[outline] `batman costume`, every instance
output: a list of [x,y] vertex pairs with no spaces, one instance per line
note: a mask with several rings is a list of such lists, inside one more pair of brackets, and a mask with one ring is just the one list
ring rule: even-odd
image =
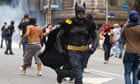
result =
[[[82,5],[80,5],[76,3],[75,7],[76,17],[70,19],[66,19],[63,23],[59,24],[61,25],[60,28],[57,29],[51,32],[48,37],[48,41],[47,42],[45,51],[39,56],[43,63],[43,64],[52,68],[57,71],[57,82],[60,83],[61,83],[63,78],[66,77],[74,77],[75,79],[75,84],[83,84],[82,77],[83,79],[83,71],[85,58],[89,52],[87,52],[91,49],[92,51],[92,48],[89,49],[89,45],[90,43],[94,43],[94,41],[97,37],[96,33],[95,32],[95,23],[94,25],[91,21],[84,17],[85,15],[85,3]],[[71,68],[65,69],[58,69],[62,66],[65,66],[66,64],[70,64]]]

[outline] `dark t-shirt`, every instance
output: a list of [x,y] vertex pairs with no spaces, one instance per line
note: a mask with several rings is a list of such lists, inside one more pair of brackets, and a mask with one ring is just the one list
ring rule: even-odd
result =
[[22,30],[22,37],[26,32],[27,27],[29,24],[29,22],[23,22],[21,23],[20,23],[18,27],[19,27],[20,30]]
[[110,41],[110,35],[108,33],[103,36],[105,37],[104,44],[110,45],[111,44]]
[[6,32],[5,37],[7,39],[11,39],[14,31],[15,29],[14,25],[12,24],[7,27],[9,28],[6,28]]
[[2,38],[5,38],[5,33],[6,25],[3,25],[1,29],[2,33]]

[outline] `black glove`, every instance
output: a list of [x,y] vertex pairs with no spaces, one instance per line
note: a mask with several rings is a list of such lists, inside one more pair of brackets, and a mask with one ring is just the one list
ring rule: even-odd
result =
[[87,51],[91,54],[93,54],[95,52],[96,48],[91,48]]

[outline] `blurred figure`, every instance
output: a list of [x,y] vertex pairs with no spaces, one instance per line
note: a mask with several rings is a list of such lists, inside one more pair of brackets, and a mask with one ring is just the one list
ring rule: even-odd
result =
[[[30,16],[27,14],[25,14],[23,18],[21,20],[20,24],[18,26],[21,38],[22,37],[23,37],[26,32],[28,24],[29,26],[30,24]],[[24,57],[27,45],[28,45],[28,40],[26,39],[24,39],[22,43],[23,53],[23,57]],[[31,67],[32,64],[29,64],[28,67]],[[21,68],[22,70],[22,67]]]
[[4,22],[4,24],[1,29],[1,46],[0,47],[3,48],[3,42],[5,39],[5,31],[8,26],[7,27],[7,22]]
[[[124,56],[125,48],[125,44],[126,40],[121,38],[120,39],[120,52],[121,50],[119,58],[122,58]],[[123,31],[124,27],[125,25],[126,27],[126,24],[122,24],[121,27],[121,33]]]
[[[87,55],[86,57],[85,55],[84,66],[84,72],[89,72],[89,70],[87,68],[88,61],[91,55],[95,52],[97,47],[98,47],[99,43],[99,41],[96,33],[95,32],[96,38],[93,40],[91,36],[91,40],[89,42],[89,49]],[[93,23],[91,24],[95,25],[95,21],[94,23],[92,14],[88,14],[86,18],[90,21]],[[94,26],[93,26],[93,30],[94,28],[96,31],[96,27]]]
[[101,28],[99,31],[99,48],[103,49],[103,45],[105,37],[104,36],[104,28]]
[[[18,26],[18,27],[20,31],[20,36],[23,37],[27,29],[27,27],[30,23],[29,20],[30,22],[30,18],[28,14],[25,14],[20,23]],[[27,39],[24,39],[23,44],[22,42],[23,50],[23,56],[24,58],[26,48],[28,43]]]
[[44,28],[43,28],[42,32],[43,30],[43,38],[41,42],[41,46],[44,46],[42,45],[46,44],[47,39],[47,35],[53,30],[53,24],[49,24]]
[[5,37],[6,47],[5,54],[11,54],[12,55],[13,54],[12,47],[12,38],[13,34],[15,31],[15,29],[14,24],[15,24],[14,20],[11,20],[10,25],[9,25],[7,29],[6,27],[6,32]]
[[124,68],[124,72],[125,84],[139,84],[138,81],[137,74],[138,76],[138,69],[140,57],[140,36],[139,38],[140,34],[140,27],[139,16],[137,11],[133,10],[134,11],[130,11],[129,14],[129,20],[125,27],[124,28],[121,35],[121,38],[126,40],[126,45],[125,52],[123,60]]
[[120,25],[116,23],[116,24],[113,25],[113,30],[112,28],[111,35],[113,37],[110,38],[112,46],[110,52],[110,56],[120,57],[121,53],[120,43],[121,39],[120,40],[121,33],[121,29]]

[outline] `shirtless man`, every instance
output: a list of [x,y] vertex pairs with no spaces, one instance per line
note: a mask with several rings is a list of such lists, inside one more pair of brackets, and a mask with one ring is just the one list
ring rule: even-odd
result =
[[36,25],[36,19],[35,18],[31,18],[30,21],[31,25],[27,26],[27,30],[25,34],[20,41],[19,46],[20,47],[24,39],[27,39],[28,41],[28,45],[25,52],[24,62],[22,70],[23,73],[26,74],[27,65],[30,64],[31,64],[32,60],[33,55],[35,57],[35,61],[37,65],[37,71],[38,69],[37,75],[40,76],[41,76],[41,61],[38,57],[39,51],[41,48],[41,44],[40,43],[43,37],[43,33],[40,27]]

